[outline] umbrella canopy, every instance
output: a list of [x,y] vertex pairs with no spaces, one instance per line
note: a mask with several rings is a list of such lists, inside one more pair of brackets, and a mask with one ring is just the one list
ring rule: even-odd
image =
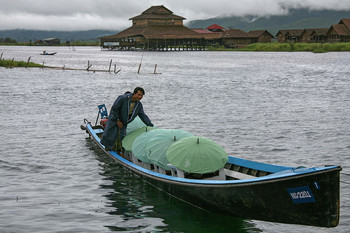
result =
[[153,130],[152,133],[155,132],[157,133],[150,137],[147,143],[145,148],[147,157],[151,163],[159,166],[166,170],[170,170],[170,168],[166,165],[169,163],[166,157],[166,153],[168,149],[171,145],[177,141],[181,140],[182,138],[189,137],[193,136],[194,135],[186,131],[177,129],[163,129],[161,130]]
[[139,128],[146,127],[146,124],[137,116],[134,120],[127,125],[126,133],[127,135],[133,131]]
[[151,163],[149,159],[148,158],[148,154],[146,150],[146,145],[150,139],[151,139],[156,135],[161,132],[165,130],[166,129],[152,129],[154,130],[148,131],[143,133],[135,139],[132,145],[132,151],[135,157],[139,159],[144,162]]
[[217,144],[209,139],[201,137],[197,137],[193,136],[193,137],[184,138],[172,144],[167,151],[166,156],[169,162],[176,167],[190,173],[197,173],[202,174],[214,172],[224,167],[228,160],[228,156],[225,150]]
[[142,133],[147,132],[154,129],[154,127],[146,126],[145,127],[139,128],[131,132],[127,135],[126,135],[122,141],[122,145],[126,151],[131,151],[132,149],[132,145],[135,139],[142,134]]

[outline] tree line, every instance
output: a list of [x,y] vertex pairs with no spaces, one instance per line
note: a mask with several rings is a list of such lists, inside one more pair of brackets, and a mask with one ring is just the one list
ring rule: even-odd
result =
[[0,43],[9,44],[15,44],[18,42],[14,39],[12,39],[8,37],[4,39],[2,38],[0,38]]

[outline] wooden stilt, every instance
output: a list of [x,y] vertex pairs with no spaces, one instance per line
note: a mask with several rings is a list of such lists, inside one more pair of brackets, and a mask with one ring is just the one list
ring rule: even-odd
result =
[[[28,66],[29,62],[31,58],[32,57],[29,57],[26,64],[26,69]],[[1,59],[0,58],[0,60],[1,60]]]

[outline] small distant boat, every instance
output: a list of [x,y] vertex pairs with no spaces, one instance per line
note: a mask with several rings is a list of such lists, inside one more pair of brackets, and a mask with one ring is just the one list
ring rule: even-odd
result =
[[100,141],[101,136],[104,130],[103,124],[93,126],[88,120],[84,119],[85,125],[81,126],[101,149],[113,159],[138,177],[143,179],[148,183],[171,195],[201,208],[211,211],[238,217],[252,219],[282,223],[308,225],[322,227],[336,227],[339,222],[340,202],[339,187],[341,167],[336,165],[317,167],[288,167],[251,161],[235,157],[229,155],[227,164],[212,177],[196,177],[191,174],[187,174],[177,168],[173,168],[168,172],[153,164],[148,164],[134,157],[132,150],[123,154],[113,151],[107,151]]
[[54,55],[58,52],[48,53],[46,51],[42,51],[44,52],[39,55]]

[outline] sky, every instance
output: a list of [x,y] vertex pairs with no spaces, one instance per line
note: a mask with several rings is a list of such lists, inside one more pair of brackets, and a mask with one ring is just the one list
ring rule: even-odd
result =
[[350,10],[350,0],[214,0],[112,0],[0,0],[0,30],[17,29],[46,30],[71,31],[78,30],[87,30],[98,29],[115,30],[119,31],[130,27],[133,23],[129,19],[140,14],[151,6],[163,5],[175,14],[186,18],[184,24],[192,20],[205,19],[221,16],[228,16],[232,15],[236,16],[253,15],[260,16],[283,15],[287,14],[289,9],[296,8],[304,8],[321,10],[325,9],[336,10]]

